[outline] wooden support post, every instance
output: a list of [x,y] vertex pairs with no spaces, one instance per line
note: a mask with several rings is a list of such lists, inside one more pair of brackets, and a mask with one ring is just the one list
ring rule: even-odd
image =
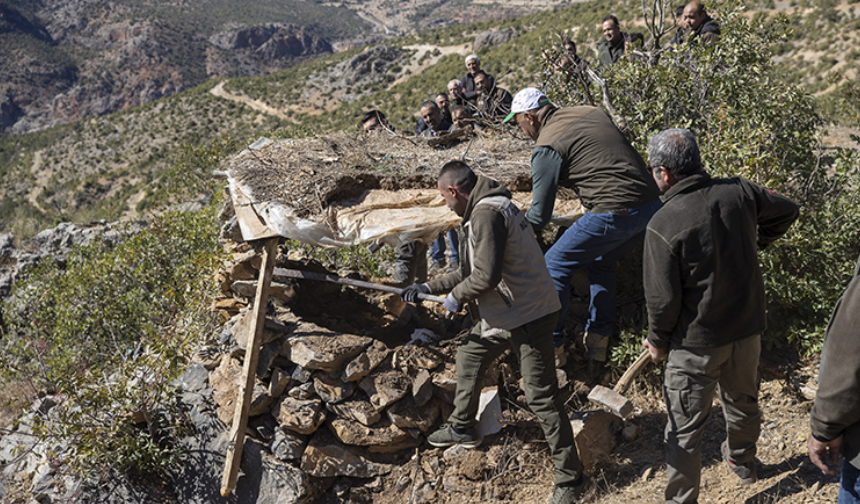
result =
[[256,371],[264,326],[277,245],[277,238],[269,238],[264,242],[262,262],[253,310],[253,315],[249,329],[250,335],[243,367],[242,380],[237,396],[232,427],[229,435],[228,446],[220,492],[223,497],[230,495],[235,487],[237,481],[239,468],[243,451],[244,438],[256,375]]

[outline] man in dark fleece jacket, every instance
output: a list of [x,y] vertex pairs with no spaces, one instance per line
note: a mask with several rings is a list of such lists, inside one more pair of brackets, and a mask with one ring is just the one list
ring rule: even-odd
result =
[[765,291],[756,253],[782,236],[798,216],[798,206],[790,199],[740,178],[712,179],[702,168],[699,150],[692,132],[672,128],[656,134],[649,142],[648,150],[651,173],[663,195],[664,206],[651,218],[646,230],[643,263],[644,285],[650,332],[643,344],[655,362],[669,354],[664,376],[664,395],[669,416],[665,434],[668,480],[664,495],[667,503],[693,503],[698,501],[701,464],[701,441],[717,384],[726,422],[727,439],[721,445],[722,456],[744,485],[757,481],[755,459],[761,416],[757,402],[757,370],[760,352],[760,336],[767,324]]
[[835,308],[828,327],[822,352],[819,385],[810,419],[811,432],[807,443],[811,461],[827,474],[834,474],[834,470],[829,464],[836,464],[840,448],[843,456],[838,503],[860,504],[860,261],[858,261],[853,278]]
[[693,40],[700,39],[704,44],[708,45],[713,44],[719,41],[721,32],[719,25],[708,15],[702,3],[698,0],[693,0],[684,6],[682,21],[683,26],[677,33],[671,44],[676,45],[682,43],[688,36]]
[[453,411],[446,424],[428,437],[428,442],[437,448],[458,444],[472,449],[481,442],[474,429],[483,378],[490,364],[508,348],[519,358],[525,394],[530,407],[540,421],[555,467],[555,486],[551,504],[581,503],[595,492],[595,485],[585,474],[574,444],[572,428],[559,395],[553,355],[552,334],[560,306],[531,227],[517,207],[510,200],[511,192],[493,180],[478,176],[462,161],[452,161],[443,166],[438,178],[438,187],[449,208],[462,217],[461,268],[424,284],[415,284],[404,289],[402,296],[406,302],[415,302],[419,293],[448,293],[444,306],[450,312],[459,312],[465,304],[477,323],[457,351],[457,383]]

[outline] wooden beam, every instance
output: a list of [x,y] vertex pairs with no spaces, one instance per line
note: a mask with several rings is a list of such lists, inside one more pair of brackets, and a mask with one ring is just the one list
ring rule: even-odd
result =
[[229,437],[221,488],[220,492],[223,497],[230,495],[235,487],[237,481],[239,468],[243,451],[244,438],[256,375],[256,371],[264,326],[270,286],[273,272],[278,238],[269,238],[263,244],[263,256],[249,331],[250,335],[243,367],[242,380],[237,396],[232,426]]

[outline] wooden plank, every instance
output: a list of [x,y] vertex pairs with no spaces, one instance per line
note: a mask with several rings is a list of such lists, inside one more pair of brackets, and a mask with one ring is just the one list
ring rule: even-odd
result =
[[250,335],[243,367],[242,380],[237,396],[237,403],[235,407],[233,422],[229,437],[221,488],[221,495],[225,497],[231,494],[236,484],[243,450],[244,438],[256,375],[256,371],[264,326],[266,310],[277,248],[277,238],[270,238],[264,242],[262,262],[249,331]]

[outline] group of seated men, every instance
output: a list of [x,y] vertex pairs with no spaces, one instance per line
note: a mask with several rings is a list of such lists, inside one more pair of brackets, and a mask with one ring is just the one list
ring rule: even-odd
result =
[[[461,78],[448,81],[447,92],[441,92],[436,95],[434,101],[428,100],[421,104],[419,110],[420,116],[416,123],[414,131],[416,136],[431,137],[437,136],[441,133],[466,128],[474,128],[481,122],[500,122],[510,111],[512,96],[510,92],[496,85],[494,77],[482,70],[479,57],[471,53],[465,61],[468,72]],[[384,127],[389,127],[385,121],[385,114],[377,110],[372,110],[364,115],[361,122],[365,133]]]

